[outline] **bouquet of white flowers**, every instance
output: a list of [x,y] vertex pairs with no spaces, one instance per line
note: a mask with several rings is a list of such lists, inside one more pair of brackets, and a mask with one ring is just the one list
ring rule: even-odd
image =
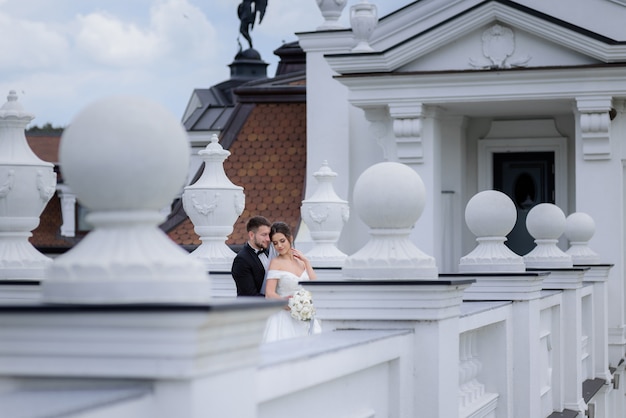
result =
[[311,292],[304,289],[299,289],[289,300],[288,305],[290,309],[291,315],[294,318],[301,321],[310,321],[314,317],[315,313],[315,308],[313,305]]

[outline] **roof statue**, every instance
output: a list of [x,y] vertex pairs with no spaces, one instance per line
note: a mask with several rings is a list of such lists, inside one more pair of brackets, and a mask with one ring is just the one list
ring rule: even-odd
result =
[[248,42],[250,49],[254,48],[250,34],[250,30],[253,29],[257,13],[259,14],[259,24],[260,24],[265,14],[268,0],[242,0],[238,7],[238,16],[241,22],[239,31]]

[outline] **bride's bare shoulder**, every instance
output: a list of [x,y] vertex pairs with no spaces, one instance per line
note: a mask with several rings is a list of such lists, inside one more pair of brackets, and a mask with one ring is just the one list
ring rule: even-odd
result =
[[275,258],[270,261],[269,269],[274,270],[284,270],[286,265],[286,264],[285,260],[282,260],[278,258]]

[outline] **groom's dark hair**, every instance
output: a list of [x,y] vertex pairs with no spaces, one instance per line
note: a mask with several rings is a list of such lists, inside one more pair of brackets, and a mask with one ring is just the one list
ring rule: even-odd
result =
[[254,216],[247,221],[246,228],[247,232],[256,232],[260,226],[264,226],[271,227],[271,222],[270,224],[269,220],[262,216]]

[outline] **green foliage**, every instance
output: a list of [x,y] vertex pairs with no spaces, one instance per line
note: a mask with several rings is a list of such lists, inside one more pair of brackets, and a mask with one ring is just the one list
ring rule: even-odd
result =
[[27,132],[25,133],[34,135],[39,134],[62,134],[62,133],[64,129],[63,127],[56,127],[52,126],[52,124],[48,122],[41,127],[35,125],[30,127],[25,131]]

